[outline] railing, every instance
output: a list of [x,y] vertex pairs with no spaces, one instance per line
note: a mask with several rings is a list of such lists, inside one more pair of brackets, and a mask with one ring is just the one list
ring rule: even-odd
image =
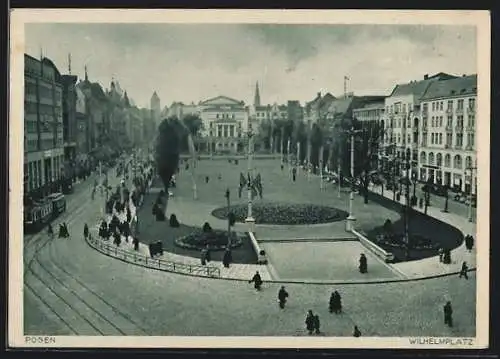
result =
[[464,125],[459,125],[458,123],[455,127],[455,132],[463,132],[464,127],[462,126]]
[[258,264],[267,264],[268,261],[266,255],[265,251],[261,249],[257,241],[255,234],[252,232],[248,232],[253,248],[256,253],[258,260]]
[[114,245],[106,243],[99,239],[88,237],[86,240],[89,246],[104,254],[121,260],[148,268],[171,272],[205,277],[220,278],[220,269],[215,267],[180,263],[173,262],[165,260],[152,258],[135,252],[132,252],[121,249]]
[[446,110],[446,114],[453,114],[453,108],[447,108]]
[[464,110],[463,108],[457,108],[455,111],[455,113],[459,115],[463,114]]
[[467,113],[470,114],[475,114],[476,112],[476,111],[475,107],[468,107],[467,109]]

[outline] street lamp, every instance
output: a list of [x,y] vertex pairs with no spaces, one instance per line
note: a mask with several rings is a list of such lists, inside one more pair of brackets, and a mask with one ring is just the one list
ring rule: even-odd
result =
[[468,220],[469,222],[473,222],[473,218],[472,201],[473,197],[472,196],[472,189],[474,182],[473,180],[474,170],[477,170],[477,166],[473,166],[471,165],[466,168],[466,171],[469,171],[470,175],[470,182],[469,197],[468,216]]
[[227,202],[227,210],[228,226],[227,230],[228,234],[228,240],[227,247],[230,248],[231,248],[231,226],[230,200],[230,192],[229,188],[227,188],[225,194],[225,195]]
[[253,218],[252,211],[252,168],[253,146],[253,133],[251,127],[247,131],[248,141],[247,156],[248,154],[247,169],[248,174],[247,193],[248,204],[247,213],[247,217],[245,220],[245,222],[248,226],[250,232],[254,232],[255,223],[255,219]]
[[349,215],[346,221],[346,231],[351,232],[353,229],[354,222],[356,219],[353,213],[354,189],[355,189],[354,165],[354,142],[356,134],[362,132],[361,130],[355,130],[353,126],[347,133],[350,137],[351,141],[350,151],[351,159],[350,157],[351,163],[351,190],[349,200]]

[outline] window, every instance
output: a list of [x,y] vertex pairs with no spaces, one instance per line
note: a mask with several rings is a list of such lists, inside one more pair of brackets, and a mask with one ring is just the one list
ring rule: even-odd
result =
[[470,127],[474,128],[475,126],[475,119],[474,115],[469,115],[469,117],[468,122]]
[[457,101],[457,109],[463,109],[464,104],[464,100],[462,99],[461,99]]
[[411,134],[408,134],[407,137],[407,143],[411,143]]
[[439,107],[441,108],[439,108],[441,112],[443,109],[443,102],[442,100],[439,104]]
[[471,109],[475,109],[475,100],[476,99],[472,98],[468,100],[468,108]]
[[441,140],[443,140],[442,133],[439,133],[439,144],[441,145],[443,141]]
[[463,145],[463,134],[459,133],[458,135],[457,133],[456,140],[456,146],[461,148]]
[[432,102],[432,111],[436,110],[435,109],[435,104],[436,103]]
[[433,146],[434,142],[434,133],[432,133],[431,136],[431,143]]
[[441,165],[442,167],[442,156],[439,152],[436,156],[436,165],[440,167]]
[[434,165],[434,153],[432,152],[430,152],[428,158],[428,164],[430,165]]
[[453,163],[453,167],[456,169],[462,169],[462,160],[460,155],[456,155],[454,158]]
[[422,151],[420,155],[420,160],[421,164],[425,164],[427,159],[426,158],[426,153]]
[[216,119],[219,119],[219,114],[216,114]]
[[230,137],[234,137],[234,126],[230,126]]
[[403,108],[402,112],[405,113],[406,113],[406,104],[403,104]]
[[439,119],[439,127],[442,127],[443,125],[443,116],[440,116]]

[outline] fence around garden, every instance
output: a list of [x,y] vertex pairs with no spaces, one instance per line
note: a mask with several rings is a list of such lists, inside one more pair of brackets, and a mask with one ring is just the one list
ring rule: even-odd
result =
[[145,267],[158,270],[171,272],[190,275],[203,277],[220,278],[220,269],[215,267],[180,263],[159,259],[149,257],[136,252],[127,251],[119,248],[115,245],[105,242],[98,238],[93,238],[89,236],[86,240],[89,246],[106,255],[131,263]]

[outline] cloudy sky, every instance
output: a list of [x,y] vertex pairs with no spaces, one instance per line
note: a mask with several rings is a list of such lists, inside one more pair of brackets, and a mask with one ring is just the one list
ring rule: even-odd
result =
[[26,24],[26,53],[38,58],[42,48],[44,55],[52,59],[63,74],[67,73],[69,52],[72,59],[72,73],[83,78],[86,63],[90,80],[100,82],[106,89],[114,75],[138,106],[148,106],[151,95],[156,90],[162,101],[162,107],[176,101],[195,102],[219,95],[226,95],[249,103],[253,101],[253,96],[256,80],[260,85],[262,103],[284,102],[290,100],[309,101],[320,91],[339,95],[343,94],[343,76],[350,76],[348,90],[360,94],[389,94],[395,84],[402,83],[441,71],[459,75],[477,73],[476,31],[474,27],[466,26],[404,25],[322,25],[223,24],[74,24]]

